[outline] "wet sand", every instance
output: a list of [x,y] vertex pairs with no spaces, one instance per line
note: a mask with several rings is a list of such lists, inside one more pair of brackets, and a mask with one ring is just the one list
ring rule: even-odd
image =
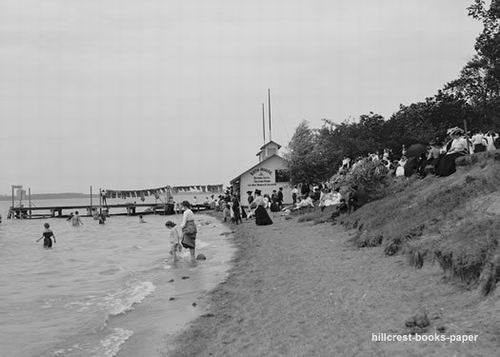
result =
[[[259,227],[252,221],[246,221],[243,225],[235,226],[235,243],[238,249],[228,279],[211,292],[203,305],[204,314],[192,323],[190,328],[175,338],[175,348],[164,346],[162,355],[169,356],[454,356],[496,355],[500,347],[498,335],[500,306],[498,294],[486,299],[480,298],[475,290],[466,290],[462,287],[444,282],[442,273],[437,265],[426,264],[421,271],[410,267],[403,256],[386,257],[381,248],[356,249],[349,242],[350,234],[341,227],[327,223],[314,225],[310,222],[298,223],[296,218],[288,220],[276,215],[272,226]],[[428,314],[430,323],[426,334],[440,333],[438,327],[446,337],[453,334],[478,334],[476,343],[422,342],[372,342],[372,333],[409,334],[404,322],[419,308],[424,308]]]

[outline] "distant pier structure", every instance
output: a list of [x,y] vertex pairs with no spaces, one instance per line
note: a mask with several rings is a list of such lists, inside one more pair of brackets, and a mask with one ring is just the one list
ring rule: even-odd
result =
[[[223,185],[206,185],[165,187],[143,190],[103,190],[99,189],[99,201],[94,204],[93,200],[92,187],[90,187],[89,204],[67,205],[33,206],[31,199],[31,193],[30,189],[27,197],[28,201],[28,207],[22,204],[23,195],[27,196],[21,185],[12,185],[12,203],[7,218],[11,219],[64,218],[70,217],[71,213],[79,210],[80,216],[87,217],[94,217],[99,214],[104,214],[107,216],[130,216],[156,214],[159,215],[171,215],[176,213],[176,206],[172,198],[172,194],[185,193],[207,193],[211,194],[222,193],[223,189]],[[108,198],[137,198],[142,202],[111,203],[107,203]],[[207,210],[211,209],[210,205],[205,203],[199,204],[192,204],[192,211],[198,211]],[[144,202],[146,196],[151,196],[155,197],[155,203]],[[14,190],[17,189],[17,196],[19,196],[19,204],[15,205]]]

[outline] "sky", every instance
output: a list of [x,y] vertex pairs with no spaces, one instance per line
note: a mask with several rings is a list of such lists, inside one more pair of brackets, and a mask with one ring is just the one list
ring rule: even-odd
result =
[[262,103],[266,103],[265,109],[267,122],[267,89],[271,89],[272,139],[286,148],[299,122],[307,119],[312,127],[320,127],[323,118],[338,122],[374,111],[388,118],[403,104],[411,104],[433,95],[447,82],[457,77],[461,69],[474,53],[474,40],[481,30],[480,23],[467,16],[466,8],[473,0],[255,0],[249,1],[227,0],[1,0],[0,6],[0,194],[10,194],[10,185],[22,185],[35,193],[64,192],[88,192],[89,187],[108,189],[143,189],[172,185],[225,184],[258,162],[257,153],[262,143]]

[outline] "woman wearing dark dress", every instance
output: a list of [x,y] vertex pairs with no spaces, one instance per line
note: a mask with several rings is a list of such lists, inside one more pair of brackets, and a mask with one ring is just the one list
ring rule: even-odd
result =
[[462,135],[464,131],[459,128],[453,128],[449,130],[449,135],[452,140],[447,149],[446,153],[441,155],[436,161],[435,171],[436,175],[441,176],[448,176],[452,174],[456,171],[456,167],[455,162],[456,158],[463,155],[468,154],[468,144],[466,139]]
[[[47,248],[45,249],[51,248],[53,243],[56,243],[56,239],[54,233],[50,229],[50,225],[47,223],[45,223],[44,226],[45,229],[43,233],[42,232],[42,237],[40,237],[37,241],[37,242],[41,240],[42,239],[44,239],[44,248]],[[53,241],[52,243],[52,239],[53,237]]]
[[232,208],[234,216],[234,222],[237,224],[242,223],[242,220],[240,208],[240,204],[238,199],[236,195],[233,195],[232,202]]
[[255,194],[256,196],[254,200],[254,204],[256,205],[255,213],[255,217],[256,225],[269,225],[273,224],[273,223],[266,210],[265,205],[266,205],[264,199],[261,195],[261,191],[256,189]]

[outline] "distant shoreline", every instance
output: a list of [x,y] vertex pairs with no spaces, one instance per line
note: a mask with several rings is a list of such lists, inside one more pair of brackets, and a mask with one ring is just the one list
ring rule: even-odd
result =
[[[65,199],[86,198],[90,198],[90,194],[76,193],[44,193],[40,194],[32,194],[31,197],[32,200],[55,199]],[[9,201],[13,198],[9,195],[0,195],[0,201]],[[92,195],[92,197],[98,198],[100,196],[96,195]],[[14,199],[19,201],[19,197],[15,196]],[[25,201],[28,197],[22,197]]]

